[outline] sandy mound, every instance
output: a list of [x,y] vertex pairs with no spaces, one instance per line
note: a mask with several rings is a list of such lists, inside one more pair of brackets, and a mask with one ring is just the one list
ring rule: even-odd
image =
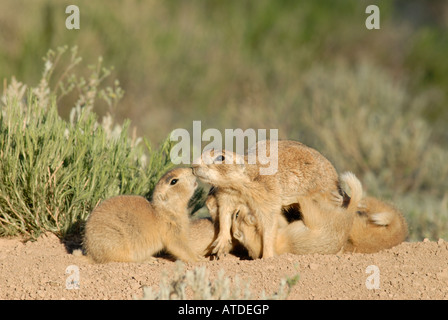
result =
[[[288,299],[448,299],[448,242],[441,240],[435,242],[427,241],[402,244],[394,248],[374,254],[306,255],[301,256],[289,254],[270,259],[258,260],[241,260],[233,256],[217,261],[202,262],[194,264],[186,264],[186,269],[192,269],[196,266],[206,266],[213,278],[221,269],[225,270],[225,274],[233,279],[237,276],[242,280],[249,280],[251,291],[257,294],[264,290],[268,294],[274,293],[279,287],[280,279],[293,276],[298,273],[300,277],[298,282],[293,288]],[[111,263],[103,265],[90,264],[85,257],[69,254],[64,245],[53,235],[41,237],[38,241],[23,243],[18,239],[0,239],[0,299],[130,299],[143,296],[142,287],[146,285],[157,288],[162,274],[175,269],[175,262],[160,258],[156,264],[141,264]]]

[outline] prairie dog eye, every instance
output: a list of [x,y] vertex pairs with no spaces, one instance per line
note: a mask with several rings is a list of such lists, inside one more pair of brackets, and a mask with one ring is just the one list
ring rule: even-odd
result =
[[178,181],[178,179],[173,179],[170,181],[170,185],[175,185]]
[[226,158],[222,155],[220,155],[216,157],[215,160],[215,161],[219,162],[223,162],[225,159]]
[[239,215],[240,210],[237,210],[235,213],[235,214],[234,218],[237,219]]

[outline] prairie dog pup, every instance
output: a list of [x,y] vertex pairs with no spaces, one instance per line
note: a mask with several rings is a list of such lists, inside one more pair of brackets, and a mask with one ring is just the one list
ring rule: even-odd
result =
[[204,257],[208,255],[211,250],[211,246],[216,237],[215,228],[214,223],[208,219],[202,218],[191,221],[190,225],[189,236],[188,235],[189,246],[197,256],[201,256]]
[[[347,241],[358,206],[362,196],[362,187],[358,179],[352,173],[347,173],[343,177],[352,191],[352,198],[347,208],[337,207],[325,201],[321,201],[322,194],[318,193],[310,196],[303,196],[299,198],[299,202],[302,215],[302,220],[293,222],[278,230],[277,236],[275,240],[275,254],[281,254],[285,253],[304,254],[316,253],[327,254],[333,254],[339,252]],[[233,215],[232,230],[233,236],[241,242],[247,249],[250,255],[253,259],[260,258],[262,253],[262,239],[259,227],[259,222],[255,215],[251,214],[247,207],[243,205],[239,207],[239,211]],[[284,220],[284,216],[280,216],[280,220]]]
[[[342,205],[343,197],[339,184],[338,175],[332,164],[319,152],[298,142],[289,140],[273,141],[268,140],[259,142],[249,150],[247,155],[241,155],[224,150],[220,151],[210,150],[203,153],[198,164],[193,165],[194,174],[204,182],[217,187],[216,200],[218,208],[219,230],[218,237],[214,244],[214,252],[219,254],[227,252],[231,238],[230,232],[232,216],[237,203],[242,203],[248,207],[249,211],[255,215],[262,235],[262,257],[272,257],[275,253],[274,247],[278,223],[282,208],[298,202],[301,197],[319,193],[321,201],[327,201],[335,207]],[[277,170],[268,170],[269,174],[261,174],[261,169],[271,169],[270,164],[265,161],[272,158],[276,163]]]
[[195,261],[199,259],[188,245],[189,225],[188,203],[197,185],[196,179],[190,168],[178,168],[167,172],[156,184],[151,202],[140,196],[117,196],[103,201],[91,214],[86,223],[84,239],[83,243],[88,257],[99,263],[104,263],[112,261],[123,262],[143,262],[150,259],[153,255],[164,249],[176,257],[184,261]]
[[372,197],[365,197],[360,204],[360,209],[355,217],[348,241],[343,250],[348,252],[371,253],[390,248],[399,244],[405,240],[408,234],[408,229],[407,224],[401,212],[393,206],[377,199]]

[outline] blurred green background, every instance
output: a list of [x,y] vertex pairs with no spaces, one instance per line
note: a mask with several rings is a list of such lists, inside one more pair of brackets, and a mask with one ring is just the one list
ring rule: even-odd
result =
[[[73,2],[60,0],[3,0],[0,5],[0,74],[4,87],[13,76],[30,85],[37,85],[43,73],[43,57],[49,49],[63,45],[78,46],[79,54],[84,59],[79,73],[87,72],[87,65],[94,64],[99,56],[103,57],[105,66],[114,66],[113,78],[119,80],[125,94],[114,113],[118,119],[130,118],[140,136],[145,136],[154,144],[160,143],[176,128],[192,129],[192,120],[202,120],[202,129],[249,128],[279,129],[279,138],[297,139],[319,150],[334,163],[339,172],[351,170],[362,180],[366,193],[394,203],[404,212],[411,230],[411,239],[448,237],[448,0],[398,0],[394,1],[328,0],[189,1],[137,1],[75,1],[80,10],[80,30],[68,30],[65,26],[65,8]],[[380,10],[380,30],[368,30],[365,26],[366,6],[376,4]],[[68,118],[75,97],[68,95],[58,102],[60,115]],[[100,102],[95,105],[95,112],[104,116],[109,108]]]

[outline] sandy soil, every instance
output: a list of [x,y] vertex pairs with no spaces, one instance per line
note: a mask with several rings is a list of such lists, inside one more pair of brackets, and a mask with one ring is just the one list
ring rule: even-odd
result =
[[[252,293],[259,293],[263,290],[268,294],[274,293],[279,287],[280,279],[299,273],[300,278],[287,299],[448,299],[448,242],[441,240],[435,242],[426,240],[422,242],[404,243],[394,248],[374,254],[308,255],[299,256],[289,254],[270,259],[256,260],[241,260],[233,255],[220,260],[186,264],[186,270],[201,265],[205,265],[213,278],[222,268],[233,280],[237,275],[241,280],[249,280]],[[175,263],[161,257],[156,264],[141,264],[111,263],[102,265],[90,264],[86,258],[68,253],[66,246],[53,235],[47,235],[34,242],[23,243],[18,239],[10,239],[0,238],[0,299],[132,299],[143,295],[142,286],[152,286],[157,289],[162,272],[169,272],[175,269]],[[78,280],[79,289],[66,289],[72,279]]]

